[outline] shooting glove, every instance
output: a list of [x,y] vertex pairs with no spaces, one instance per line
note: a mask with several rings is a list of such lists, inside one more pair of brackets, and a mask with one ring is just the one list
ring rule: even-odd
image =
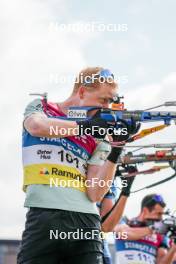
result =
[[130,124],[126,121],[121,119],[116,123],[117,129],[121,130],[121,133],[119,135],[115,135],[115,131],[114,134],[112,137],[113,137],[113,141],[117,142],[126,141],[130,138],[130,136],[135,134],[139,131],[141,124],[139,123],[137,124],[135,120],[132,117],[130,123]]
[[[101,111],[97,111],[97,112],[92,118],[88,120],[76,121],[79,126],[79,135],[87,135],[86,130],[88,131],[89,128],[89,132],[88,133],[94,137],[100,139],[104,139],[106,135],[107,129],[107,128],[112,127],[110,128],[114,129],[115,123],[116,122],[110,122],[103,119],[102,119],[100,115]],[[95,128],[97,129],[94,129]]]
[[[121,176],[120,175],[121,181],[125,181],[124,180],[126,181],[126,186],[122,187],[121,194],[121,195],[129,197],[128,196],[130,195],[130,191],[133,183],[136,176],[125,177]],[[127,171],[130,175],[130,173],[134,173],[138,171],[137,170],[135,166],[127,166],[125,167],[126,173]],[[119,175],[119,171],[115,172]]]

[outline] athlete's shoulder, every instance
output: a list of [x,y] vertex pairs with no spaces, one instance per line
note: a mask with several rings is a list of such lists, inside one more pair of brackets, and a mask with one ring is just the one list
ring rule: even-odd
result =
[[33,100],[29,103],[27,105],[24,112],[24,118],[28,117],[29,116],[33,113],[39,112],[43,112],[43,107],[42,100],[38,98],[39,99],[35,99]]
[[39,109],[43,107],[42,100],[39,98],[37,98],[31,101],[27,104],[26,108],[32,108]]

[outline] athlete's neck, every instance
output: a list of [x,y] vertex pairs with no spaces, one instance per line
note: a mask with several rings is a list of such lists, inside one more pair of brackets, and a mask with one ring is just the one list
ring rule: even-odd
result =
[[62,111],[63,113],[67,114],[68,109],[72,106],[79,106],[80,102],[79,98],[77,97],[79,96],[72,96],[74,95],[71,96],[63,102],[59,103],[58,104],[58,105]]
[[144,218],[143,213],[141,213],[135,218],[138,220],[142,222],[146,219]]

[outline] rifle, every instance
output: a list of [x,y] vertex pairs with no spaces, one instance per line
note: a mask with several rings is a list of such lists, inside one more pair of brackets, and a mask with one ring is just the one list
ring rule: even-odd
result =
[[[174,174],[162,180],[158,181],[134,191],[131,192],[134,193],[147,189],[151,188],[164,183],[176,177],[176,157],[175,153],[171,150],[161,150],[159,151],[154,152],[156,153],[149,154],[145,154],[133,155],[132,153],[128,153],[122,157],[119,158],[119,164],[122,164],[122,166],[131,164],[136,165],[141,163],[152,162],[159,162],[163,163],[168,162],[169,164],[169,166],[163,166],[163,168],[152,168],[152,170],[150,169],[143,173],[144,174],[149,174],[160,170],[165,168],[165,169],[170,167],[171,168],[174,170]],[[134,175],[126,175],[126,177],[132,176],[136,176]]]
[[154,153],[150,154],[146,154],[142,153],[143,154],[133,155],[132,153],[128,153],[122,157],[120,157],[119,162],[123,164],[136,164],[148,162],[171,162],[175,160],[176,160],[176,153],[175,153],[171,150],[159,150]]
[[[134,120],[134,121],[139,122],[156,122],[160,121],[164,122],[164,124],[141,130],[138,134],[132,136],[125,142],[132,142],[139,139],[161,130],[169,126],[170,125],[172,120],[176,121],[176,112],[156,111],[147,111],[149,110],[157,108],[163,106],[167,107],[170,106],[176,106],[176,101],[169,101],[157,106],[144,110],[127,111],[124,107],[124,103],[120,101],[122,97],[116,96],[112,104],[112,107],[107,109],[98,107],[86,106],[88,107],[70,107],[69,111],[68,112],[68,119],[70,120],[74,120],[81,119],[79,120],[90,119],[92,118],[89,115],[90,111],[94,110],[96,109],[100,111],[100,117],[108,122],[117,122],[123,119],[124,120],[129,124]],[[124,144],[124,142],[119,143],[117,142],[111,142],[111,145],[116,147],[120,146]]]
[[130,177],[143,174],[147,175],[148,174],[152,174],[156,172],[158,172],[164,169],[170,168],[170,166],[164,166],[160,165],[162,166],[154,166],[147,170],[138,171],[138,169],[136,172],[128,173],[124,170],[120,170],[120,174],[124,177]]
[[132,117],[136,122],[141,122],[164,121],[164,124],[169,125],[172,120],[176,121],[176,112],[160,111],[150,111],[136,110],[132,111],[122,110],[114,110],[110,108],[103,108],[91,106],[87,106],[85,107],[70,107],[67,116],[69,120],[78,120],[78,119],[82,120],[86,119],[90,119],[89,115],[88,115],[90,111],[95,110],[95,109],[100,110],[100,117],[105,120],[109,122],[117,122],[122,119],[126,120],[129,124],[131,120]]
[[[93,110],[100,110],[100,117],[108,122],[116,122],[116,123],[122,119],[126,121],[129,125],[134,119],[137,122],[154,122],[163,121],[164,124],[150,128],[144,129],[139,133],[131,137],[127,142],[132,142],[139,139],[168,127],[173,119],[176,123],[176,112],[156,111],[147,111],[163,106],[167,107],[170,106],[176,106],[176,101],[169,101],[154,107],[149,108],[145,110],[127,111],[124,106],[124,102],[121,102],[121,99],[124,98],[117,95],[113,99],[112,103],[112,107],[107,109],[95,106],[74,107],[70,107],[68,111],[67,118],[63,117],[59,117],[57,118],[70,120],[74,121],[78,120],[91,119],[90,112]],[[52,106],[48,102],[47,97],[47,93],[39,94],[41,93],[33,93],[29,95],[41,96],[42,98],[43,104],[46,111],[51,109],[52,111]],[[118,146],[117,142],[112,142],[111,145]]]
[[[121,105],[125,105],[119,101],[122,97],[116,96],[113,102],[112,107],[113,108],[103,108],[96,106],[70,107],[68,111],[67,118],[69,120],[77,120],[92,119],[89,115],[90,111],[95,110],[100,110],[100,117],[105,120],[109,122],[117,122],[122,119],[126,120],[129,124],[131,122],[131,118],[138,122],[141,122],[164,121],[164,124],[169,125],[172,120],[176,121],[176,112],[160,111],[148,111],[142,110],[128,111]],[[154,107],[149,109],[151,109],[156,108],[162,106],[176,106],[176,101],[170,101],[168,102],[164,102],[166,103]],[[35,95],[42,96],[43,100],[47,103],[47,93],[39,94],[41,93],[33,93],[29,95]]]
[[[176,143],[159,143],[157,144],[140,145],[127,145],[123,147],[126,148],[137,148],[139,151],[139,149],[148,148],[167,148],[172,149],[176,148]],[[135,151],[137,151],[136,149]]]
[[176,143],[157,143],[159,144],[155,144],[141,145],[129,145],[127,144],[123,147],[124,149],[129,148],[134,148],[136,149],[132,150],[132,153],[136,152],[142,149],[149,148],[157,148],[155,149],[159,148],[168,149],[171,151],[174,151],[176,148]]

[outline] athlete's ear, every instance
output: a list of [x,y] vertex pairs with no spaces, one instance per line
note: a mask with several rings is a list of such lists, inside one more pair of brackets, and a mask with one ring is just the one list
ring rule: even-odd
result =
[[144,213],[142,214],[148,215],[149,211],[147,207],[144,207],[142,211]]
[[87,89],[83,86],[79,87],[79,88],[78,92],[79,96],[80,99],[84,99],[86,90]]

